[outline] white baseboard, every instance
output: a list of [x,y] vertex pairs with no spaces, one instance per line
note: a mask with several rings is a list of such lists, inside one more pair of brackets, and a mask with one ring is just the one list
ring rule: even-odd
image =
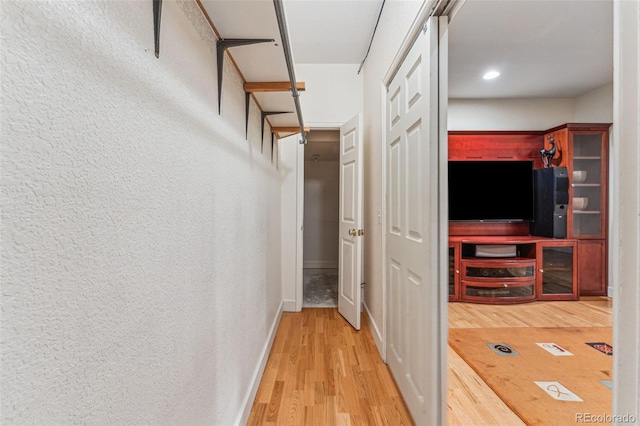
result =
[[272,347],[277,330],[283,312],[284,300],[280,305],[276,316],[269,331],[268,339],[263,348],[258,365],[257,365],[253,375],[250,388],[243,402],[241,411],[238,418],[235,423],[237,425],[244,425],[247,423],[260,382]]
[[282,309],[284,312],[297,312],[296,305],[296,300],[283,300],[283,304]]
[[324,269],[322,268],[331,269],[337,269],[338,267],[338,262],[336,261],[306,261],[304,262],[303,263],[303,268],[310,269]]
[[363,301],[363,305],[368,316],[370,327],[372,332],[372,336],[380,355],[382,359],[386,362],[386,358],[385,357],[386,353],[383,342],[382,335],[379,328],[377,324],[374,320],[372,315],[367,305]]

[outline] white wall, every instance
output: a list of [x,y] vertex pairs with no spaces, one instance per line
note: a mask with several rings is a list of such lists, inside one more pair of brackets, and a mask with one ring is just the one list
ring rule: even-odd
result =
[[613,121],[613,84],[608,84],[575,98],[541,98],[519,99],[450,99],[448,106],[448,130],[545,130],[568,122],[599,123],[608,123]]
[[303,203],[304,169],[304,146],[298,143],[299,135],[294,135],[278,141],[279,167],[281,186],[281,263],[283,310],[288,311],[299,311],[302,307],[302,259],[301,250],[303,242],[302,230],[304,213]]
[[153,57],[152,2],[16,2],[2,2],[2,192],[1,257],[2,307],[1,424],[234,424],[250,398],[250,391],[280,309],[280,195],[278,171],[260,151],[260,116],[252,107],[250,141],[245,141],[242,81],[227,60],[222,116],[217,116],[215,46],[212,33],[194,2],[163,2],[161,59]]
[[339,161],[304,161],[304,168],[304,264],[304,268],[338,268],[339,229]]
[[363,103],[363,76],[357,74],[359,65],[355,64],[296,64],[296,80],[305,82],[306,90],[300,94],[300,101],[306,126],[315,127],[330,127],[337,128],[362,111]]
[[448,106],[448,130],[544,130],[564,123],[571,122],[573,118],[573,99],[555,98],[557,99],[450,99]]
[[596,123],[609,123],[613,122],[613,84],[608,84],[573,99],[574,103],[573,122]]
[[422,0],[386,2],[368,58],[363,69],[364,77],[364,127],[363,131],[364,141],[364,218],[366,234],[364,242],[364,275],[365,287],[364,291],[366,308],[370,313],[372,321],[371,326],[378,349],[382,352],[383,314],[383,267],[384,260],[382,244],[383,229],[378,219],[378,212],[383,210],[382,188],[383,176],[382,168],[383,120],[382,112],[383,98],[383,79],[389,68],[421,6]]

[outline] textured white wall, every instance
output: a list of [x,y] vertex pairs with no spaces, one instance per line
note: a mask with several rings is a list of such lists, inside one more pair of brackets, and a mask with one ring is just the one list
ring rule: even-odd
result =
[[2,269],[2,395],[1,424],[232,424],[238,419],[280,306],[280,196],[278,172],[270,163],[269,152],[260,155],[258,108],[252,108],[249,142],[244,138],[244,98],[240,78],[230,65],[226,67],[222,118],[216,113],[215,40],[194,2],[164,2],[160,60],[153,56],[152,1],[62,2],[2,1]]
[[340,170],[338,161],[305,161],[304,200],[304,268],[338,268],[339,229],[339,176]]
[[364,115],[363,119],[364,153],[364,221],[367,234],[364,243],[364,264],[365,298],[364,302],[372,316],[374,337],[380,351],[383,326],[383,274],[382,266],[384,262],[382,246],[382,227],[378,221],[378,211],[383,209],[382,188],[383,177],[382,166],[382,145],[383,141],[382,126],[384,119],[382,115],[383,95],[383,79],[412,24],[422,4],[421,0],[400,0],[386,2],[369,55],[362,72],[364,76]]

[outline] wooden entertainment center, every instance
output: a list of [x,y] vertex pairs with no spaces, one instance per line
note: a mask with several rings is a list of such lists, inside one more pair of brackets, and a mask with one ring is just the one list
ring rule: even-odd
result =
[[[537,300],[576,300],[583,295],[606,295],[607,267],[608,147],[610,123],[570,123],[544,131],[449,131],[449,161],[532,161],[534,170],[544,168],[540,149],[551,149],[550,136],[555,141],[556,151],[551,161],[551,167],[567,167],[569,188],[566,222],[566,238],[551,238],[531,235],[529,221],[449,221],[449,300],[482,303],[519,303]],[[515,251],[507,257],[488,257],[480,252],[484,249],[501,248],[507,246]]]

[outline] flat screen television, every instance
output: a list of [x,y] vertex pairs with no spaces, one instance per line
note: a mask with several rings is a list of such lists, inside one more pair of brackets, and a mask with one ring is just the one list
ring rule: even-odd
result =
[[454,221],[527,221],[533,219],[534,211],[534,196],[533,161],[450,161],[448,174],[449,184],[449,220]]

